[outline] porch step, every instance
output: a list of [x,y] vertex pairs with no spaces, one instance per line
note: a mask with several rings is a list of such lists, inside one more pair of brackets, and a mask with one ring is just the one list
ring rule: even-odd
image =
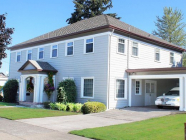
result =
[[19,105],[27,107],[36,108],[43,108],[43,104],[42,103],[38,103],[28,102],[19,102]]

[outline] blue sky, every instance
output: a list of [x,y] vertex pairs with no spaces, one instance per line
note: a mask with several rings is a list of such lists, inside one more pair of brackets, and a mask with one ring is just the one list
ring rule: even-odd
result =
[[[13,39],[11,46],[24,41],[51,31],[62,27],[67,25],[66,19],[70,17],[72,12],[74,11],[74,5],[72,0],[0,0],[0,14],[8,13],[6,22],[8,27],[14,27],[16,32],[12,35]],[[167,6],[167,7],[171,7],[179,9],[185,14],[186,14],[186,3],[185,0],[113,0],[113,8],[104,13],[110,13],[115,12],[121,17],[121,21],[123,21],[134,26],[143,30],[150,33],[155,29],[154,21],[156,21],[156,16],[163,16],[163,8]],[[8,57],[2,60],[3,64],[0,71],[5,73],[9,71],[9,60],[10,58],[9,51],[7,51]],[[184,14],[184,21],[186,24],[186,16]]]

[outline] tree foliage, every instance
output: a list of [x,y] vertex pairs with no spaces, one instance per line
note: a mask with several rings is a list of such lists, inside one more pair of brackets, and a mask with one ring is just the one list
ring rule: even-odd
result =
[[6,14],[2,14],[4,15],[0,15],[0,68],[2,64],[1,59],[2,61],[2,59],[7,57],[7,53],[6,55],[5,51],[7,47],[7,45],[8,45],[10,44],[12,39],[11,36],[13,34],[14,30],[14,28],[6,28],[6,24],[5,22],[6,18]]
[[[68,24],[71,24],[81,20],[90,18],[98,15],[102,15],[105,11],[113,7],[112,2],[112,0],[75,0],[72,2],[76,5],[73,7],[75,7],[74,11],[71,15],[71,17],[67,19]],[[121,18],[116,16],[118,15],[115,13],[110,13],[106,15],[109,15],[115,18],[119,19]]]
[[160,18],[161,17],[157,16],[157,21],[155,23],[157,30],[154,30],[153,33],[154,35],[158,36],[167,41],[174,44],[179,46],[184,47],[186,46],[186,34],[184,30],[184,29],[186,26],[186,25],[183,21],[182,23],[183,17],[183,15],[181,11],[176,9],[174,11],[170,6],[169,8],[165,7],[164,10],[164,15]]

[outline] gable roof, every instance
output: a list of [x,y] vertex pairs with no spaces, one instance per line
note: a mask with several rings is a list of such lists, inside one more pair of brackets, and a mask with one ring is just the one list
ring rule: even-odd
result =
[[0,78],[7,78],[7,77],[4,73],[0,72]]
[[45,34],[26,41],[19,44],[13,46],[8,49],[15,49],[20,47],[24,47],[24,45],[32,45],[35,43],[43,43],[44,41],[48,41],[65,37],[92,31],[101,29],[108,28],[114,29],[121,32],[135,36],[151,41],[155,43],[160,44],[166,48],[181,52],[185,51],[185,49],[181,48],[180,47],[169,42],[152,35],[135,27],[128,24],[112,17],[107,15],[102,15],[94,17],[88,19],[82,20],[70,25],[64,27]]
[[26,71],[24,69],[27,65],[32,64],[36,69],[35,68],[36,71],[45,72],[49,72],[49,71],[53,72],[57,72],[57,70],[47,62],[39,61],[31,60],[27,60],[29,61],[26,61],[23,65],[18,71]]

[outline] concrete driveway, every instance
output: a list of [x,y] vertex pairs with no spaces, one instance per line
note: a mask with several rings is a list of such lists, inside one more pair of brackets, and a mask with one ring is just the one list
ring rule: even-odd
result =
[[63,116],[59,117],[50,117],[44,118],[30,119],[18,120],[18,122],[20,122],[49,129],[61,132],[66,133],[73,130],[82,130],[80,129],[99,127],[112,125],[126,123],[149,119],[151,118],[164,116],[169,115],[173,113],[178,112],[178,110],[158,109],[150,107],[129,107],[131,108],[117,109],[113,110],[109,110],[105,112],[92,114],[84,115]]

